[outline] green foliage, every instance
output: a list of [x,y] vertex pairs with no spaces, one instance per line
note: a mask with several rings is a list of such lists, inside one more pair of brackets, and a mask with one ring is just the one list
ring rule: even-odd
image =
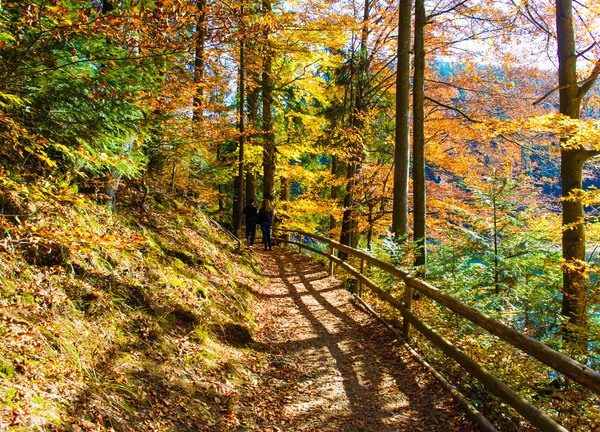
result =
[[133,60],[134,53],[130,47],[112,40],[113,35],[102,28],[104,18],[92,4],[86,6],[76,2],[58,2],[54,7],[42,2],[9,2],[0,9],[0,20],[5,23],[5,31],[0,38],[5,43],[0,73],[4,77],[0,118],[0,161],[5,167],[26,166],[35,170],[76,170],[94,175],[117,171],[127,177],[138,176],[143,168],[144,157],[141,152],[141,144],[145,139],[144,108],[139,99],[145,94],[151,94],[159,83],[155,65]]

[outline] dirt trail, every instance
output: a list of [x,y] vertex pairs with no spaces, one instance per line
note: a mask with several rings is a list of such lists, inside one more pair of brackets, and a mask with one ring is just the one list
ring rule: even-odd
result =
[[260,332],[256,339],[266,350],[268,361],[253,385],[246,389],[245,412],[241,414],[239,428],[243,430],[278,431],[471,431],[477,429],[435,380],[377,321],[360,309],[336,279],[327,275],[326,269],[322,264],[288,249],[275,248],[272,252],[257,251],[266,281],[257,296],[261,305]]

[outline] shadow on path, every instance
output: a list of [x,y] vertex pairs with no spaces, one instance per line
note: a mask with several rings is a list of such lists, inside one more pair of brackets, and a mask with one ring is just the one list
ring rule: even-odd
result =
[[261,253],[267,282],[258,296],[273,311],[273,322],[268,323],[262,334],[262,342],[269,347],[273,359],[263,380],[275,390],[264,397],[259,410],[265,417],[257,422],[264,430],[409,431],[467,431],[476,429],[454,405],[451,399],[410,355],[381,325],[361,310],[352,300],[351,295],[342,289],[342,283],[329,276],[321,263],[286,249]]

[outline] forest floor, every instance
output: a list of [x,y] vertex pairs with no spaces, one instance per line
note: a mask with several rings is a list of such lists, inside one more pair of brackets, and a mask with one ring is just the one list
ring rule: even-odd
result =
[[324,264],[289,249],[277,248],[270,252],[262,251],[262,245],[255,249],[266,281],[255,294],[257,298],[256,320],[260,328],[254,338],[259,348],[255,360],[258,365],[254,381],[247,385],[235,413],[236,421],[231,430],[294,431],[469,431],[478,429],[429,373],[393,335],[356,303],[337,278],[329,277]]

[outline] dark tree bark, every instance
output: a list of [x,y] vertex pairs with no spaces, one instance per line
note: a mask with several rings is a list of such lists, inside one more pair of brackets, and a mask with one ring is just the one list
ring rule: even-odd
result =
[[[331,173],[333,179],[337,178],[338,174],[339,157],[334,154],[331,159]],[[331,186],[330,196],[332,200],[336,201],[340,198],[339,186]],[[330,221],[329,226],[330,234],[336,227],[336,221],[333,215],[330,215]]]
[[395,163],[392,220],[392,231],[397,239],[405,237],[408,232],[408,215],[409,211],[408,202],[408,183],[410,156],[410,63],[412,0],[400,0],[399,15],[398,48],[396,90],[396,119],[395,142]]
[[[291,182],[289,178],[281,176],[280,179],[280,202],[279,206],[280,212],[277,213],[279,214],[273,221],[273,229],[276,230],[281,223],[285,223],[285,216],[289,208],[288,204],[290,200],[290,186]],[[283,234],[284,238],[288,240],[290,239],[290,234]]]
[[[245,38],[243,35],[240,41],[239,76],[239,118],[238,122],[239,136],[238,175],[238,180],[236,184],[237,194],[235,202],[235,209],[233,223],[234,234],[237,235],[242,223],[242,215],[244,204],[244,158],[245,136],[245,67]],[[240,7],[241,18],[244,15],[243,1]]]
[[[347,180],[343,204],[344,208],[341,230],[340,243],[350,246],[352,238],[353,224],[354,189],[357,164],[351,161],[347,165],[346,180]],[[344,261],[348,258],[348,254],[342,251],[338,251],[338,257]]]
[[256,201],[256,178],[254,174],[250,168],[246,164],[246,169],[245,178],[246,182],[245,185],[245,193],[246,201],[252,199]]
[[[368,39],[369,31],[368,22],[370,15],[370,0],[365,0],[364,5],[360,49],[357,60],[356,74],[356,88],[354,106],[351,118],[351,123],[354,134],[361,133],[364,125],[363,117],[366,106],[365,96],[367,84],[368,66]],[[358,224],[354,200],[355,177],[360,170],[362,163],[361,148],[352,148],[350,158],[348,162],[346,176],[347,181],[344,199],[344,210],[341,230],[340,243],[345,245],[356,247],[358,242],[357,228]],[[347,254],[340,251],[337,255],[343,260],[347,259]],[[351,145],[356,146],[355,141]]]
[[[275,186],[275,140],[273,128],[272,108],[273,104],[273,81],[272,74],[273,50],[270,44],[270,30],[266,29],[263,34],[265,42],[265,48],[263,54],[262,89],[263,121],[263,144],[264,148],[263,153],[263,198],[273,199]],[[272,9],[270,0],[263,0],[263,11],[265,14],[270,13]]]
[[[252,68],[250,68],[247,81],[256,85],[250,86],[247,97],[247,110],[248,126],[253,130],[257,130],[259,126],[258,123],[258,103],[260,92],[260,86],[256,84],[258,81],[258,76],[256,73],[252,73]],[[250,165],[246,162],[246,200],[252,199],[257,200],[256,189],[256,167],[254,164]],[[256,137],[254,132],[247,137],[247,144],[251,146],[255,143]],[[247,54],[246,64],[251,63],[255,56],[251,55],[249,60]],[[254,52],[251,45],[250,53]]]
[[426,62],[425,55],[425,35],[426,17],[424,0],[415,0],[414,63],[413,96],[413,175],[414,227],[413,236],[416,248],[415,265],[418,269],[421,277],[425,276],[426,252],[426,189],[425,168],[424,97],[424,82]]
[[198,9],[196,46],[195,50],[194,73],[194,78],[195,90],[193,102],[193,122],[194,126],[198,126],[202,124],[203,118],[204,105],[205,65],[205,52],[206,30],[206,0],[198,0],[196,4]]
[[[563,291],[562,314],[569,320],[566,332],[568,339],[575,339],[576,329],[582,329],[587,325],[586,305],[585,244],[584,210],[582,202],[578,200],[563,200],[562,225],[570,227],[563,231],[562,239],[563,275]],[[560,113],[574,119],[580,118],[581,103],[583,98],[593,85],[597,75],[593,75],[580,86],[577,77],[577,60],[573,22],[573,9],[572,0],[556,0],[556,17],[559,69],[559,85]],[[584,162],[589,158],[599,154],[582,148],[561,150],[561,169],[562,197],[568,197],[575,189],[582,189],[582,174]],[[595,74],[599,72],[600,63],[596,64]]]

